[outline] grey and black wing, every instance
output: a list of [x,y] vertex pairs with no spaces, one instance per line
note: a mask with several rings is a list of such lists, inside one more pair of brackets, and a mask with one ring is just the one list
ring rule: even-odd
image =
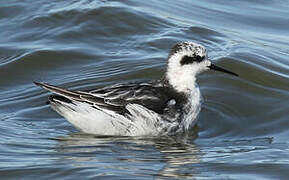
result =
[[50,97],[50,101],[56,98],[57,99],[68,103],[72,103],[75,101],[88,103],[93,107],[100,110],[110,110],[123,115],[129,113],[125,107],[129,104],[139,104],[151,110],[161,114],[166,107],[171,98],[170,94],[164,86],[162,86],[160,82],[156,83],[149,82],[147,83],[136,83],[122,84],[116,85],[94,90],[86,91],[73,91],[44,83],[39,83],[35,82],[35,84],[56,94]]

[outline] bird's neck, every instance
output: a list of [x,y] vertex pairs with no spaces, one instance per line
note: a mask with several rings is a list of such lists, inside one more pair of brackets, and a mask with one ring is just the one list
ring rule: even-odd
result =
[[166,73],[166,78],[168,82],[173,89],[179,93],[183,93],[187,95],[191,95],[190,94],[198,89],[198,87],[196,83],[196,78],[194,74],[187,73],[187,72],[178,71],[174,72],[170,71]]
[[179,83],[182,81],[172,81],[174,82],[169,81],[168,77],[166,75],[162,80],[163,84],[173,91],[174,97],[175,98],[180,109],[183,114],[183,115],[180,119],[180,127],[182,127],[180,130],[188,131],[195,125],[197,120],[197,116],[200,110],[201,106],[201,94],[197,84],[195,83],[195,79],[192,79],[192,84],[189,84],[182,89],[177,86],[179,91],[174,87],[172,83]]
[[176,78],[170,79],[166,76],[162,79],[162,83],[166,86],[171,90],[172,94],[177,101],[178,99],[178,104],[185,107],[194,106],[200,103],[201,97],[199,87],[196,82],[196,80],[194,76],[190,80],[191,83],[186,83],[188,82],[188,78],[187,80],[179,79]]

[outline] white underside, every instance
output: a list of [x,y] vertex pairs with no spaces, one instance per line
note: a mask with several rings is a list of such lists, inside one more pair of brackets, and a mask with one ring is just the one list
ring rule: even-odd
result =
[[160,118],[158,114],[140,105],[136,104],[131,104],[127,105],[127,109],[131,114],[129,119],[121,115],[115,113],[111,111],[104,112],[96,109],[85,103],[77,102],[76,101],[77,105],[67,104],[62,102],[61,101],[62,105],[52,103],[52,108],[64,117],[73,125],[78,129],[86,133],[92,134],[103,135],[110,135],[115,136],[119,135],[124,136],[153,136],[158,135],[162,128],[159,125]]

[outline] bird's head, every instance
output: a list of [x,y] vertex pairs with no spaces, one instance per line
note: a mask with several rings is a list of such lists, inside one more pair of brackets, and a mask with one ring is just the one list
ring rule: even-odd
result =
[[195,86],[195,81],[198,74],[202,72],[210,69],[214,70],[219,71],[233,75],[238,76],[237,74],[230,71],[226,70],[211,63],[211,62],[208,58],[208,56],[206,48],[196,43],[190,42],[183,42],[175,45],[171,50],[168,57],[168,61],[167,68],[166,77],[169,82],[176,90],[180,92],[184,92],[192,90]]

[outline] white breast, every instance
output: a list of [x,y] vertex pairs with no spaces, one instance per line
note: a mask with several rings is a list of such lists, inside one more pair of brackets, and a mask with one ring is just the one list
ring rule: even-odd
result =
[[201,96],[199,88],[196,85],[194,91],[191,92],[189,96],[189,102],[185,105],[184,110],[186,111],[185,114],[185,115],[181,123],[185,130],[189,130],[191,128],[196,124],[198,115],[201,109]]

